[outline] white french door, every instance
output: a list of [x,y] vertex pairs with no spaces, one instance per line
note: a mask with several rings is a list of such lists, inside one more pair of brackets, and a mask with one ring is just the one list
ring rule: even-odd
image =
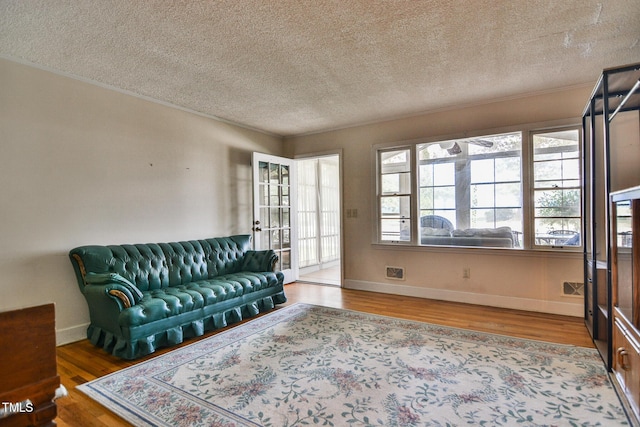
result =
[[254,248],[258,250],[273,249],[279,257],[277,268],[285,274],[284,284],[297,280],[297,244],[293,244],[296,240],[296,229],[295,224],[297,216],[295,192],[296,184],[294,160],[260,153],[253,153],[252,165],[253,175],[254,219],[253,226]]

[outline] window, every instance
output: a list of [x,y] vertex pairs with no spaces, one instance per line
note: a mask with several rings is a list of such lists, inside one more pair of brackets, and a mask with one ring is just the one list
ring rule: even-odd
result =
[[[415,143],[407,146],[376,148],[378,178],[378,243],[508,248],[512,249],[574,247],[580,246],[581,200],[579,129],[575,127],[553,131],[520,131],[475,137]],[[530,192],[523,187],[528,181],[532,183]],[[532,146],[530,157],[524,149]],[[525,218],[532,218],[531,224],[525,224]]]
[[544,246],[581,246],[580,236],[581,226],[581,184],[579,138],[579,130],[572,129],[563,131],[539,133],[534,133],[532,138],[533,144],[533,173],[535,245]]
[[520,246],[520,239],[516,237],[522,233],[521,137],[521,132],[517,132],[486,137],[452,140],[417,145],[419,164],[418,172],[420,216],[420,244],[458,244],[466,246],[478,246],[493,245],[507,247]]
[[411,241],[411,178],[412,174],[411,159],[411,151],[408,147],[399,149],[379,152],[380,180],[379,187],[380,241]]

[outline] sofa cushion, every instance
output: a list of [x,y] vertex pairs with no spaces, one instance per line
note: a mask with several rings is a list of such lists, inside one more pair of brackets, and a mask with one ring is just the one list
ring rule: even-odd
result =
[[269,272],[262,273],[240,272],[217,277],[213,279],[201,280],[182,285],[142,292],[142,298],[136,305],[122,311],[119,318],[119,324],[123,326],[137,326],[164,319],[222,301],[228,300],[270,287],[276,286],[279,282],[277,273]]
[[162,243],[159,245],[165,255],[168,266],[168,286],[177,286],[192,282],[209,278],[217,275],[216,261],[217,253],[210,245],[202,241],[184,241],[180,242]]

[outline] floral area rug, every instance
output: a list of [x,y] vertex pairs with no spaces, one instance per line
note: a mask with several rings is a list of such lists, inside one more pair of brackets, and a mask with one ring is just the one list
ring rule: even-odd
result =
[[340,426],[450,426],[473,425],[498,426],[607,426],[628,425],[628,420],[596,350],[507,337],[343,310],[300,304],[281,309],[198,342],[79,386],[82,391],[136,426],[290,426],[313,425]]

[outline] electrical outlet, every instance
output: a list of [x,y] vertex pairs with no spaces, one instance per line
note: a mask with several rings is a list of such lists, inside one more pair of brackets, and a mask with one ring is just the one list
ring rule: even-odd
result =
[[470,277],[470,268],[466,267],[467,268],[463,268],[463,278],[465,279],[469,279]]

